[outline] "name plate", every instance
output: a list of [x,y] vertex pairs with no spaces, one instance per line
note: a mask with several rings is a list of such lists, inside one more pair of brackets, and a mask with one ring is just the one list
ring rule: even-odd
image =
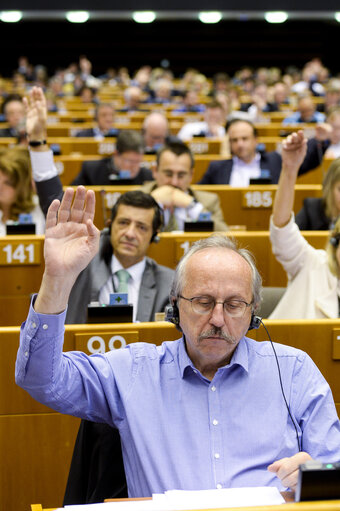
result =
[[242,207],[248,209],[256,208],[254,209],[264,208],[271,209],[273,204],[273,191],[269,190],[264,191],[256,190],[246,191],[242,192]]
[[75,349],[78,351],[82,351],[89,354],[102,353],[123,348],[130,343],[139,341],[139,331],[118,331],[118,330],[100,334],[102,335],[87,333],[75,333]]
[[22,265],[39,265],[41,262],[41,251],[40,242],[31,241],[15,242],[8,242],[7,239],[0,242],[0,266],[15,265],[17,266]]

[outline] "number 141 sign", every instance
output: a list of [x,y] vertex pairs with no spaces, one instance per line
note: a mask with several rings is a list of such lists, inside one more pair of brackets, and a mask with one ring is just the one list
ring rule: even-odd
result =
[[11,243],[5,242],[0,242],[0,265],[25,265],[40,264],[40,248],[39,243],[34,243],[32,242],[28,243],[22,242],[24,243],[15,242]]

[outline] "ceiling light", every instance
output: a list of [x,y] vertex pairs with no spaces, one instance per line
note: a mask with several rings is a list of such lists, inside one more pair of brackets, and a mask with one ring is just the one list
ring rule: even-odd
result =
[[66,18],[69,22],[74,23],[82,23],[87,22],[90,16],[88,12],[86,11],[71,11],[66,13]]
[[285,22],[288,18],[288,14],[286,12],[280,11],[272,11],[274,12],[269,12],[265,13],[265,20],[270,23],[281,23]]
[[136,11],[138,12],[134,12],[132,15],[133,20],[138,23],[149,23],[153,22],[156,18],[156,14],[152,11]]
[[20,11],[2,11],[0,17],[1,21],[11,23],[20,21],[22,18],[22,12]]
[[334,15],[334,16],[336,20],[336,21],[340,22],[340,12],[336,12]]
[[200,21],[203,23],[218,23],[222,18],[222,14],[219,12],[215,11],[212,11],[208,12],[200,12],[198,16]]

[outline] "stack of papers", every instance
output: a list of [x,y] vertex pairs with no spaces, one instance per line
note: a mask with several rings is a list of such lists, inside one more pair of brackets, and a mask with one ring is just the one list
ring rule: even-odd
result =
[[273,487],[249,487],[245,488],[236,488],[213,490],[190,491],[178,490],[174,490],[168,491],[163,494],[154,494],[151,500],[137,500],[117,501],[98,504],[80,505],[76,505],[66,506],[64,509],[68,511],[172,511],[234,507],[257,506],[272,505],[281,504],[285,502],[277,488]]

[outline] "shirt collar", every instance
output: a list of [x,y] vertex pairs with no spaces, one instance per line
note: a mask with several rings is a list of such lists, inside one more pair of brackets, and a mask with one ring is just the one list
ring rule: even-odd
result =
[[[124,268],[128,271],[132,279],[132,280],[137,281],[137,282],[141,280],[145,269],[146,261],[145,256],[141,261],[133,265],[128,268]],[[118,270],[123,269],[123,266],[121,264],[114,254],[113,254],[111,262],[111,271],[113,276]]]
[[[248,373],[249,362],[248,357],[248,349],[247,344],[246,337],[243,337],[239,342],[235,350],[230,363],[220,369],[225,369],[235,365],[241,366]],[[184,379],[187,368],[191,368],[193,371],[197,371],[193,363],[187,353],[185,346],[185,341],[183,336],[179,345],[179,350],[178,354],[180,371],[182,377]]]
[[243,166],[247,167],[259,162],[261,158],[261,154],[258,152],[256,152],[254,159],[250,162],[248,163],[242,160],[236,156],[233,156],[233,163],[239,166]]

